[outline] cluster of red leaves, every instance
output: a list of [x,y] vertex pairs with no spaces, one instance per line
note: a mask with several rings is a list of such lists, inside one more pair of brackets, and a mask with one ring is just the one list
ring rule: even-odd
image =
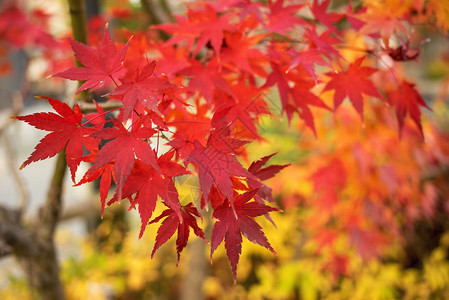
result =
[[[390,45],[382,46],[381,41],[394,36],[408,37],[400,24],[411,21],[411,14],[388,16],[390,23],[379,27],[379,18],[370,18],[371,9],[354,10],[351,5],[340,7],[338,11],[330,12],[329,1],[300,1],[296,5],[282,0],[270,1],[265,5],[258,1],[222,1],[189,4],[186,15],[176,17],[177,24],[164,24],[154,27],[171,35],[169,41],[147,40],[144,33],[138,32],[123,45],[118,45],[111,39],[107,25],[101,39],[96,47],[69,40],[76,57],[83,66],[69,69],[54,76],[84,82],[76,92],[98,90],[109,99],[121,101],[122,105],[118,113],[106,121],[104,113],[100,106],[97,113],[84,115],[77,105],[72,109],[57,100],[47,98],[57,113],[40,113],[17,118],[43,130],[51,131],[39,144],[22,166],[54,155],[65,148],[67,160],[74,182],[77,168],[81,161],[92,162],[92,166],[77,184],[83,184],[101,177],[100,191],[103,210],[112,179],[118,188],[108,204],[128,198],[131,207],[138,210],[142,223],[140,237],[147,225],[165,218],[158,231],[153,253],[178,230],[177,247],[178,256],[186,245],[191,226],[197,236],[206,239],[196,220],[201,214],[191,203],[181,205],[174,182],[176,177],[192,172],[197,173],[202,194],[201,208],[211,206],[216,220],[211,237],[211,255],[223,240],[236,279],[237,264],[241,250],[242,235],[275,253],[254,218],[278,210],[264,204],[272,199],[270,188],[261,182],[278,173],[284,166],[263,167],[271,156],[264,157],[247,168],[241,163],[245,158],[244,146],[252,140],[261,140],[257,125],[261,115],[271,115],[278,104],[266,95],[275,85],[280,97],[280,111],[291,120],[295,113],[316,134],[313,107],[330,110],[324,95],[332,90],[335,111],[347,97],[363,121],[363,107],[367,96],[375,97],[395,107],[400,130],[408,113],[421,131],[419,106],[426,106],[412,84],[398,76],[393,69],[376,68],[374,62],[384,54],[394,58]],[[371,41],[378,48],[362,49],[363,55],[352,59],[343,56],[340,50],[347,34],[357,34]],[[398,83],[387,89],[372,77],[378,72]],[[150,222],[159,197],[168,208],[160,216]],[[159,146],[164,138],[169,149],[161,154]],[[315,175],[323,181],[328,180],[325,169]],[[332,205],[334,195],[330,192],[327,205]],[[336,163],[329,170],[341,169]],[[316,184],[315,189],[322,189],[324,184]],[[108,141],[102,148],[99,141]]]
[[[9,0],[5,0],[0,3],[0,75],[8,74],[12,69],[7,56],[11,50],[24,49],[31,49],[35,52],[37,48],[44,50],[43,56],[48,58],[53,57],[48,62],[54,62],[54,57],[62,58],[62,54],[66,49],[65,45],[48,32],[50,15],[40,8],[36,8],[26,11],[21,7],[19,1]],[[61,64],[56,62],[54,64]]]
[[[372,105],[376,117],[371,114],[366,118],[364,128],[356,128],[359,122],[357,114],[346,107],[339,110],[338,117],[331,122],[321,127],[318,133],[325,137],[312,144],[309,138],[298,141],[298,147],[314,153],[300,159],[301,167],[291,167],[275,178],[273,184],[280,190],[291,189],[288,179],[295,174],[301,173],[299,180],[303,186],[311,187],[296,190],[296,196],[287,196],[280,201],[284,209],[288,210],[300,204],[302,209],[308,212],[303,229],[311,238],[309,242],[316,247],[317,253],[324,253],[329,261],[327,265],[337,276],[348,273],[348,263],[352,254],[350,247],[365,259],[378,258],[399,246],[404,246],[415,222],[424,220],[432,225],[437,215],[445,216],[449,215],[446,177],[449,164],[449,141],[447,133],[441,131],[434,125],[426,124],[426,143],[422,141],[420,130],[411,121],[403,124],[401,141],[398,141],[397,131],[390,126],[395,123],[393,115],[381,105]],[[342,238],[347,242],[347,247],[341,248]]]

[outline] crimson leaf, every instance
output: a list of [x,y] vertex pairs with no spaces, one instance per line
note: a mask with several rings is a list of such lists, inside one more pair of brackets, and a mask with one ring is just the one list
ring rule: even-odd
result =
[[234,282],[236,281],[236,276],[237,264],[241,253],[242,233],[249,241],[260,245],[268,249],[274,254],[276,253],[269,243],[261,229],[260,225],[254,220],[255,217],[264,215],[272,211],[278,211],[280,210],[255,201],[249,202],[259,190],[255,189],[237,196],[233,199],[235,212],[233,210],[229,201],[226,200],[223,204],[214,210],[213,217],[218,220],[214,225],[212,233],[211,244],[211,259],[214,252],[224,239],[227,255],[232,267]]
[[161,215],[152,220],[149,224],[155,223],[164,218],[165,218],[158,230],[154,247],[151,254],[152,259],[158,248],[170,239],[177,229],[178,233],[176,242],[177,248],[178,262],[179,264],[180,254],[187,244],[189,236],[190,227],[192,228],[196,236],[200,237],[207,242],[204,233],[200,227],[199,228],[195,217],[202,217],[192,203],[190,203],[185,206],[181,207],[181,214],[182,218],[180,219],[175,211],[169,208],[161,213]]

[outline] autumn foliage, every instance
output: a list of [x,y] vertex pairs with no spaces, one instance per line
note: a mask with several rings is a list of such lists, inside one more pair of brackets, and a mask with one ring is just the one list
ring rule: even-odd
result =
[[[433,164],[446,163],[447,148],[440,149],[437,141],[448,138],[434,128],[424,129],[421,122],[421,109],[432,110],[402,67],[405,62],[418,59],[426,38],[417,33],[416,25],[447,30],[447,16],[441,16],[440,1],[352,1],[333,7],[330,0],[288,1],[281,0],[264,2],[222,0],[191,2],[173,24],[162,24],[130,33],[105,23],[103,33],[97,36],[96,43],[87,46],[68,37],[67,41],[82,66],[54,72],[54,77],[82,82],[75,94],[79,102],[91,102],[92,93],[103,96],[95,102],[96,112],[82,111],[78,103],[72,108],[60,100],[44,97],[55,111],[16,117],[39,129],[49,131],[22,166],[53,156],[64,149],[73,182],[77,186],[100,179],[101,207],[128,200],[130,210],[137,209],[141,220],[140,238],[147,227],[160,222],[152,255],[177,232],[176,244],[178,257],[187,244],[190,231],[211,244],[211,254],[223,243],[232,268],[235,282],[237,266],[242,249],[242,236],[276,254],[256,217],[272,220],[269,213],[281,211],[273,200],[272,189],[264,182],[272,177],[275,187],[287,186],[289,180],[310,180],[313,184],[307,195],[287,195],[279,204],[285,211],[294,206],[307,205],[317,210],[306,223],[320,250],[332,248],[340,233],[345,232],[350,242],[364,258],[376,257],[391,238],[400,238],[402,230],[423,215],[431,218],[436,208],[434,184],[418,182],[425,161]],[[261,118],[284,118],[293,124],[299,116],[301,131],[311,138],[298,141],[298,149],[319,153],[319,163],[306,161],[308,175],[299,179],[295,165],[269,165],[271,154],[250,162],[246,150],[247,144],[263,142]],[[202,198],[196,203],[181,203],[175,183],[177,177],[194,173],[198,178]],[[209,208],[215,221],[211,236],[206,236],[198,224]],[[346,273],[344,252],[331,254],[337,275]],[[84,175],[76,171],[82,162],[92,163]],[[153,216],[157,203],[167,206],[160,216]],[[117,107],[105,112],[102,107],[105,102],[115,103]],[[17,13],[12,6],[1,13],[7,16]],[[0,20],[0,38],[4,31],[3,16]],[[162,39],[161,31],[169,35],[167,40]],[[410,164],[417,157],[418,163]]]

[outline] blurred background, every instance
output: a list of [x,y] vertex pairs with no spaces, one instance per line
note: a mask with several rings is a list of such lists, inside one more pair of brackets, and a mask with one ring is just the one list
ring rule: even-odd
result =
[[[273,255],[266,249],[245,241],[238,268],[237,284],[233,285],[232,274],[223,246],[219,247],[211,265],[209,257],[210,247],[200,239],[190,241],[177,267],[174,239],[159,249],[153,260],[149,258],[158,226],[149,226],[142,239],[137,239],[141,221],[137,213],[120,204],[107,208],[101,220],[97,184],[75,187],[68,176],[65,180],[63,211],[55,238],[62,282],[69,299],[449,299],[449,113],[447,103],[449,76],[449,41],[441,32],[424,28],[417,33],[432,40],[424,45],[418,60],[403,63],[404,72],[417,83],[417,88],[433,111],[423,110],[424,143],[413,123],[405,124],[403,135],[399,140],[395,116],[380,105],[366,111],[364,127],[360,126],[360,118],[351,107],[343,106],[331,118],[327,112],[316,111],[317,137],[298,119],[294,117],[289,127],[287,120],[267,118],[261,120],[260,129],[265,141],[251,144],[248,151],[249,161],[277,152],[270,164],[292,164],[267,184],[273,188],[276,204],[284,211],[271,214],[276,227],[266,219],[259,220],[277,256]],[[34,96],[48,96],[69,101],[77,88],[76,83],[49,77],[74,65],[72,52],[65,38],[71,33],[68,1],[56,0],[13,1],[1,0],[0,9],[0,206],[23,209],[25,219],[34,217],[44,201],[56,158],[35,163],[19,172],[18,168],[45,133],[23,123],[14,121],[10,116],[50,110],[45,101],[41,101]],[[109,23],[112,35],[123,40],[123,30],[131,32],[143,31],[150,40],[153,34],[148,26],[173,20],[173,14],[186,10],[182,1],[154,0],[86,0],[86,7],[90,42],[95,44],[101,37],[105,22]],[[33,299],[26,277],[13,255],[0,245],[0,299]],[[198,203],[200,197],[195,176],[182,176],[177,183],[181,201]],[[204,218],[201,226],[209,237],[211,229],[210,219]],[[278,103],[277,92],[269,95],[273,103]],[[87,164],[80,167],[87,170]]]

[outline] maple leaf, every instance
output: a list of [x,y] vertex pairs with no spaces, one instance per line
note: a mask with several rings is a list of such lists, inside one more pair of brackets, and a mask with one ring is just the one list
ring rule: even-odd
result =
[[[248,169],[249,172],[255,176],[261,181],[263,181],[273,177],[284,168],[289,166],[291,164],[283,165],[271,165],[266,167],[262,167],[268,162],[268,160],[272,157],[277,153],[273,153],[273,154],[263,157],[253,162]],[[258,200],[257,195],[265,199],[270,202],[273,202],[272,189],[268,186],[262,183],[251,178],[248,178],[247,181],[250,189],[254,189],[259,188],[258,192],[256,196],[256,200]]]
[[322,25],[326,26],[329,30],[333,32],[337,32],[337,30],[334,25],[336,23],[343,18],[343,14],[332,13],[328,13],[327,11],[328,5],[329,7],[330,0],[320,1],[314,0],[312,6],[311,4],[310,8],[317,21],[319,21]]
[[371,2],[366,6],[367,10],[358,16],[365,24],[360,30],[362,34],[380,37],[382,38],[384,42],[388,42],[388,39],[394,34],[401,36],[410,36],[410,31],[405,21],[410,18],[410,13],[413,9],[413,5],[412,2],[406,3],[400,0],[387,0],[382,2],[376,1]]
[[209,112],[209,106],[206,104],[201,105],[197,104],[195,113],[185,112],[178,110],[172,112],[175,121],[171,122],[167,122],[167,125],[176,128],[171,141],[166,144],[172,146],[175,150],[178,158],[184,159],[188,157],[190,153],[194,148],[193,142],[196,140],[205,141],[210,131],[211,120],[207,115]]
[[311,176],[310,179],[313,183],[314,188],[314,192],[318,195],[315,203],[319,210],[323,212],[328,211],[332,211],[333,207],[338,203],[338,191],[344,187],[346,183],[347,173],[343,163],[340,159],[334,158],[324,166],[315,171]]
[[315,64],[323,66],[327,66],[329,65],[323,58],[318,51],[314,49],[310,49],[305,51],[297,52],[292,49],[291,48],[288,52],[292,57],[289,68],[288,67],[287,72],[296,67],[301,65],[314,80],[316,84],[318,81],[315,71]]
[[124,120],[128,119],[129,116],[138,101],[145,107],[159,114],[162,114],[158,109],[158,99],[156,91],[162,91],[166,89],[175,87],[176,86],[163,79],[155,76],[154,71],[156,64],[155,60],[143,67],[141,71],[137,70],[131,74],[132,79],[121,79],[122,84],[114,89],[109,95],[112,96],[123,95],[123,106],[122,111]]
[[31,13],[25,14],[19,2],[11,1],[3,1],[0,5],[0,40],[10,43],[16,47],[23,47],[31,45],[44,47],[46,51],[50,51],[61,46],[48,32],[46,22],[49,16],[49,15],[40,9],[33,9]]
[[305,33],[305,37],[309,42],[309,49],[312,49],[324,55],[332,61],[334,57],[341,57],[339,50],[337,50],[335,45],[342,42],[337,36],[333,35],[330,30],[325,31],[320,34],[317,33],[316,28],[312,28],[307,28]]
[[378,70],[370,67],[362,66],[361,65],[365,57],[361,57],[349,65],[346,71],[335,73],[326,73],[327,76],[331,77],[331,79],[324,88],[323,91],[334,90],[334,110],[336,110],[342,103],[345,97],[348,97],[354,107],[362,120],[363,120],[363,99],[362,94],[368,95],[382,99],[382,97],[372,82],[367,78]]
[[179,264],[180,254],[187,244],[189,237],[190,227],[192,228],[196,236],[197,236],[208,242],[201,228],[197,224],[196,216],[197,217],[201,218],[201,216],[196,208],[190,203],[182,207],[181,208],[181,219],[179,218],[177,213],[170,208],[164,211],[157,217],[148,224],[159,222],[161,219],[165,218],[157,232],[156,241],[151,254],[152,259],[158,248],[170,239],[174,234],[177,229],[178,232],[176,243],[177,249],[178,262]]
[[272,86],[276,84],[277,85],[280,98],[282,106],[282,110],[285,111],[289,98],[289,81],[287,76],[287,72],[278,64],[272,61],[271,64],[272,72],[268,75],[267,79],[262,88],[267,88]]
[[283,35],[289,36],[287,32],[290,29],[295,25],[307,25],[307,22],[300,18],[296,16],[297,12],[304,6],[304,4],[284,6],[284,0],[279,0],[273,1],[268,1],[268,5],[270,12],[267,16],[268,20],[268,24],[264,26],[268,31],[276,33]]
[[[275,84],[277,85],[280,96],[282,107],[282,111],[286,113],[289,123],[293,116],[294,112],[297,112],[300,117],[313,132],[316,136],[316,131],[314,123],[313,115],[309,107],[309,105],[326,109],[330,108],[318,97],[310,90],[314,87],[314,82],[304,79],[303,76],[294,69],[287,73],[281,69],[280,65],[272,62],[272,72],[268,77],[266,82],[262,87],[269,87]],[[294,86],[290,87],[292,82],[294,82]]]
[[266,180],[273,177],[274,176],[284,168],[289,166],[289,164],[285,165],[271,165],[267,167],[262,168],[268,161],[270,158],[277,154],[278,153],[273,153],[273,154],[265,156],[251,163],[250,168],[249,166],[248,171],[255,175],[257,177],[261,180]]
[[226,11],[230,8],[237,8],[240,12],[240,20],[242,21],[249,16],[254,16],[260,24],[264,23],[263,13],[262,12],[264,7],[265,7],[263,3],[257,2],[253,2],[250,0],[222,0],[218,2],[213,2],[207,3],[219,12]]
[[[114,171],[113,169],[114,163],[110,162],[97,169],[93,171],[88,170],[83,177],[75,186],[79,186],[86,183],[91,182],[97,179],[101,176],[99,190],[101,205],[101,217],[103,218],[104,209],[106,200],[111,184],[113,178],[115,183],[114,175]],[[88,162],[94,162],[98,154],[98,150],[84,157],[83,156],[83,161]]]
[[123,185],[133,169],[135,157],[139,158],[146,164],[152,166],[155,170],[159,171],[155,155],[150,145],[142,140],[152,137],[156,131],[155,129],[140,126],[139,122],[134,123],[131,131],[126,130],[122,123],[111,117],[114,127],[112,128],[106,128],[98,132],[92,133],[91,136],[97,137],[111,141],[101,148],[94,163],[87,173],[88,176],[109,162],[115,160],[113,169],[116,179],[119,195],[120,196]]
[[184,175],[189,173],[184,167],[171,160],[173,156],[173,150],[161,156],[157,159],[158,171],[139,160],[136,160],[132,171],[123,187],[121,196],[117,191],[113,198],[108,202],[108,206],[121,199],[130,197],[135,194],[134,199],[130,208],[132,208],[138,205],[138,210],[141,220],[141,228],[139,238],[141,238],[156,206],[158,194],[163,199],[165,204],[181,219],[182,215],[180,209],[179,199],[177,191],[172,178],[178,176]]
[[211,188],[214,184],[226,198],[233,199],[233,190],[231,176],[246,177],[255,177],[245,169],[237,160],[234,151],[248,142],[227,137],[225,129],[216,129],[210,134],[205,148],[198,140],[194,141],[194,148],[186,160],[196,164],[198,169],[198,175],[203,196],[207,200]]
[[87,89],[98,89],[112,82],[114,82],[117,86],[117,82],[124,74],[123,63],[129,44],[129,42],[118,51],[117,50],[115,44],[111,38],[108,29],[108,25],[106,25],[104,31],[103,37],[100,44],[97,49],[91,47],[79,42],[73,40],[69,38],[69,40],[75,56],[84,67],[71,68],[65,71],[58,73],[52,76],[73,80],[85,81],[79,88],[76,93],[77,94]]
[[229,83],[223,76],[223,72],[219,72],[218,62],[217,59],[213,59],[205,66],[196,60],[192,59],[190,62],[190,66],[180,71],[178,75],[188,76],[192,76],[188,83],[188,88],[194,91],[200,91],[202,96],[204,97],[209,104],[213,104],[215,90],[220,90],[232,96],[232,90]]
[[165,24],[154,26],[154,28],[160,29],[174,36],[167,42],[167,45],[174,45],[186,40],[186,48],[191,49],[196,40],[196,44],[193,50],[192,57],[196,56],[201,49],[209,43],[217,56],[219,56],[223,41],[225,31],[234,31],[234,26],[229,22],[233,16],[232,12],[218,15],[212,6],[206,4],[204,10],[192,10],[189,6],[187,12],[188,18],[177,16],[176,17],[178,24]]
[[217,112],[225,112],[222,117],[225,118],[228,123],[234,126],[237,120],[256,138],[261,138],[256,127],[257,121],[261,114],[270,115],[266,102],[262,100],[260,90],[254,86],[240,83],[231,87],[232,89],[234,97],[228,96],[222,96],[224,104],[217,109]]
[[236,276],[237,266],[241,252],[242,234],[251,242],[262,246],[268,249],[274,254],[276,254],[261,229],[261,226],[253,218],[264,215],[272,211],[278,211],[280,210],[255,201],[249,202],[257,193],[257,189],[255,189],[236,196],[233,200],[233,205],[235,210],[233,210],[229,201],[227,200],[220,206],[216,208],[213,214],[213,218],[217,219],[212,231],[211,244],[211,252],[210,256],[211,260],[214,252],[224,239],[225,243],[226,252],[233,271],[234,284],[236,281]]
[[260,76],[265,76],[266,72],[263,65],[266,63],[266,58],[259,49],[251,48],[259,44],[261,40],[267,36],[266,34],[261,34],[250,36],[241,32],[225,32],[225,40],[227,47],[223,48],[222,51],[221,61],[223,64],[230,63],[243,70],[251,74],[255,73]]
[[406,81],[402,81],[399,86],[397,90],[395,90],[389,94],[387,100],[390,104],[395,106],[396,114],[399,126],[399,133],[401,134],[404,123],[405,116],[409,114],[419,130],[423,137],[423,131],[420,118],[421,116],[420,106],[430,109],[417,91],[414,84],[410,83]]
[[[290,88],[291,97],[295,105],[293,107],[294,111],[296,111],[300,117],[305,123],[313,132],[316,137],[316,132],[314,120],[313,115],[309,107],[309,106],[313,106],[322,108],[326,109],[330,109],[322,100],[313,93],[311,91],[315,84],[311,81],[301,80],[296,80],[293,88]],[[290,106],[287,106],[287,116],[289,114]],[[291,117],[288,118],[291,119]]]
[[89,135],[97,131],[92,127],[87,127],[81,124],[82,118],[82,112],[77,104],[73,110],[66,104],[58,100],[48,97],[41,97],[47,100],[52,107],[58,114],[52,112],[46,113],[37,113],[25,116],[14,117],[19,120],[24,121],[36,128],[52,132],[42,138],[26,161],[21,165],[20,169],[22,169],[30,163],[49,158],[54,156],[65,148],[66,160],[71,172],[72,180],[75,181],[75,174],[80,162],[80,160],[83,155],[83,146],[89,150],[96,148],[99,144],[99,140]]

